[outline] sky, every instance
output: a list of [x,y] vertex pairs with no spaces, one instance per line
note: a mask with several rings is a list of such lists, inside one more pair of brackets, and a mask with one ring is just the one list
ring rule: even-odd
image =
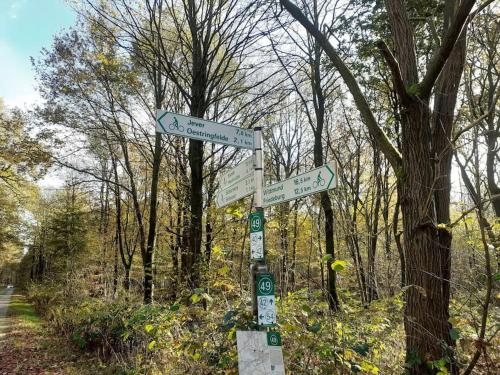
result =
[[4,104],[10,107],[17,106],[29,109],[30,105],[38,100],[39,96],[34,88],[35,84],[34,72],[31,66],[30,57],[38,57],[42,48],[51,46],[53,35],[74,24],[76,17],[75,13],[64,0],[0,0],[0,97],[4,99]]

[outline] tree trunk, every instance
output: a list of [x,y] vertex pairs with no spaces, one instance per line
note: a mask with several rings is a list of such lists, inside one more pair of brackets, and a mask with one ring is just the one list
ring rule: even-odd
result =
[[[190,214],[189,235],[188,273],[187,276],[190,287],[195,288],[199,286],[200,278],[200,271],[199,264],[201,260],[202,226],[203,204],[203,141],[190,139],[189,144],[189,152],[188,156],[191,173],[190,206],[191,210]],[[198,11],[198,6],[194,0],[188,0],[188,21],[192,43],[192,71],[191,94],[190,112],[191,116],[203,118],[206,110],[206,104],[207,70],[204,59],[202,43],[200,35],[200,26],[197,19]]]
[[289,280],[290,287],[293,292],[296,288],[296,253],[297,247],[298,225],[298,205],[299,204],[295,203],[293,208],[294,212],[293,217],[293,233],[292,248],[292,252],[290,268],[289,273],[290,273]]
[[[313,150],[315,167],[319,167],[323,165],[324,161],[323,140],[323,133],[325,118],[325,99],[321,79],[321,57],[322,51],[318,42],[314,41],[313,51],[314,53],[314,60],[312,63],[311,82],[313,94],[314,107],[316,116],[316,123],[313,127],[314,135],[314,146]],[[320,193],[321,206],[324,213],[325,221],[324,225],[325,237],[325,252],[332,257],[327,261],[328,291],[328,303],[331,310],[336,311],[340,308],[336,285],[336,272],[332,269],[332,264],[335,259],[334,228],[334,217],[331,200],[327,191]],[[314,21],[317,27],[319,19],[316,0],[313,4],[315,16]]]
[[[400,284],[401,288],[406,287],[406,258],[403,246],[401,239],[402,232],[399,231],[399,225],[400,201],[400,196],[398,192],[395,205],[393,217],[393,232],[394,238],[398,252],[400,263]],[[396,190],[401,191],[401,189],[399,188]]]
[[118,279],[119,275],[118,270],[119,270],[118,265],[118,246],[115,246],[114,255],[113,277],[113,286],[112,299],[116,299],[118,288]]
[[[162,156],[162,152],[161,141],[162,137],[161,133],[155,133],[155,142],[153,160],[150,195],[149,214],[149,226],[146,249],[143,257],[144,279],[144,303],[149,305],[153,300],[153,270],[154,250],[156,239],[157,222],[158,200],[158,188],[160,168]],[[157,107],[160,108],[161,103],[157,103]]]
[[444,256],[449,253],[449,248],[444,248],[442,244],[443,239],[436,225],[436,207],[433,188],[435,180],[433,166],[434,162],[429,147],[431,140],[430,123],[428,103],[415,101],[407,108],[407,112],[403,117],[402,147],[404,176],[401,182],[401,204],[403,216],[404,242],[406,261],[406,282],[409,287],[406,291],[406,304],[404,320],[406,339],[407,362],[410,366],[410,374],[435,374],[435,370],[430,369],[428,362],[450,356],[451,339],[449,333],[449,274],[451,259]]
[[380,152],[374,148],[373,166],[374,170],[375,186],[375,202],[371,204],[373,208],[370,213],[370,218],[366,219],[369,224],[367,260],[367,276],[368,280],[367,285],[367,302],[369,303],[378,298],[377,283],[375,265],[376,253],[378,237],[378,230],[379,216],[381,204],[382,186],[382,178],[380,169],[381,167],[381,157]]
[[325,233],[325,253],[331,255],[331,257],[327,263],[328,289],[328,302],[331,310],[336,311],[339,309],[339,301],[336,288],[336,273],[332,267],[333,260],[335,259],[334,238],[334,216],[330,198],[327,192],[321,192],[321,205],[323,209],[325,217],[324,229]]
[[[401,155],[389,140],[377,121],[354,76],[324,34],[304,16],[300,9],[287,0],[280,0],[281,4],[319,41],[351,92],[357,107],[371,135],[394,169],[398,179],[398,193],[401,197],[407,282],[405,320],[407,372],[412,375],[433,374],[439,371],[428,366],[429,361],[453,357],[453,346],[449,333],[449,277],[451,266],[448,243],[451,243],[451,235],[438,228],[438,213],[441,197],[449,202],[449,196],[442,197],[436,193],[436,155],[431,151],[436,150],[431,142],[440,143],[432,137],[429,101],[436,81],[450,55],[474,5],[476,0],[463,0],[447,26],[445,18],[445,36],[430,60],[424,78],[419,82],[414,31],[402,0],[386,0],[386,6],[391,26],[395,52],[394,57],[383,42],[378,45],[391,71],[395,88],[402,106],[402,124]],[[451,80],[451,85],[458,84],[456,76],[442,78]],[[449,0],[447,8],[457,3]],[[441,173],[449,174],[449,170],[439,169]],[[455,365],[450,367],[451,372],[456,373]],[[451,114],[454,108],[447,108]]]
[[290,210],[290,206],[288,202],[286,202],[280,205],[280,246],[282,254],[281,265],[281,289],[280,287],[281,297],[286,296],[287,292],[288,282],[288,263],[289,241],[289,230],[288,230]]
[[187,272],[188,284],[193,288],[199,287],[199,265],[201,252],[202,232],[203,197],[202,187],[203,185],[203,141],[190,140],[189,147],[189,163],[191,170],[191,210],[190,215],[189,238],[188,271]]

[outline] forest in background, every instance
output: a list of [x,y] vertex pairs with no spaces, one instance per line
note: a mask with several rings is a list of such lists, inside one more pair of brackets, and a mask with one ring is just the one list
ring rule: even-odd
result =
[[[265,185],[289,178],[329,162],[336,163],[338,184],[336,189],[266,208],[266,260],[277,281],[278,330],[282,334],[286,369],[291,374],[495,374],[499,370],[500,294],[500,111],[498,106],[500,74],[498,6],[490,1],[347,1],[150,0],[136,4],[125,0],[75,2],[79,23],[54,37],[53,43],[32,60],[43,102],[31,113],[0,107],[0,278],[21,286],[54,333],[66,336],[81,350],[93,352],[103,364],[103,373],[237,374],[236,330],[255,328],[251,313],[248,216],[254,203],[251,196],[221,209],[215,203],[220,174],[247,158],[251,152],[154,132],[156,108],[247,128],[264,127]],[[40,190],[35,182],[49,171],[65,180],[61,189]]]

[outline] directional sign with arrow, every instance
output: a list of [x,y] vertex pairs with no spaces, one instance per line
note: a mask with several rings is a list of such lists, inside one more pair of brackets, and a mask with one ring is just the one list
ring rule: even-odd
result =
[[264,216],[262,211],[257,211],[249,215],[250,229],[250,256],[251,260],[262,260],[264,257]]
[[218,180],[221,187],[225,188],[234,184],[246,178],[251,175],[254,176],[254,156],[252,155],[237,165],[221,175]]
[[276,322],[275,290],[274,276],[270,273],[256,273],[257,296],[258,318],[258,324],[262,326],[274,326]]
[[220,188],[216,196],[216,205],[220,208],[245,197],[255,192],[254,171],[254,157],[252,155],[227,172],[221,175],[218,180]]
[[240,148],[250,149],[254,149],[254,134],[253,130],[205,120],[199,118],[168,112],[164,110],[157,110],[156,132],[166,133],[198,140],[228,145]]
[[296,199],[336,187],[336,173],[333,165],[327,164],[304,173],[271,185],[264,188],[263,205],[265,207]]
[[218,191],[216,197],[216,205],[220,208],[254,193],[255,190],[254,175],[252,174],[247,176],[247,177],[228,187]]

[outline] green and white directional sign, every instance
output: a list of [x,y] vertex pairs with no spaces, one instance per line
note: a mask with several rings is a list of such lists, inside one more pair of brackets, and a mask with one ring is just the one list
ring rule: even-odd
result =
[[250,149],[254,149],[254,132],[250,129],[245,129],[238,127],[205,120],[194,117],[182,115],[161,110],[157,110],[156,132],[166,133],[198,140],[228,145],[240,148]]
[[263,231],[264,227],[264,215],[262,211],[258,211],[254,212],[249,215],[250,229],[250,233],[261,232]]
[[238,182],[247,178],[251,175],[254,176],[254,156],[252,155],[228,171],[222,174],[219,178],[219,185],[224,188],[232,185],[238,183]]
[[251,260],[263,260],[264,256],[264,216],[262,211],[257,211],[249,215],[250,231],[250,256]]
[[221,187],[218,191],[216,197],[216,205],[220,208],[249,195],[255,193],[254,170],[254,158],[253,155],[236,166],[227,172],[221,175],[219,179],[219,186]]
[[274,276],[269,273],[258,273],[256,276],[257,309],[258,311],[258,324],[262,326],[274,326],[276,322],[275,290]]
[[251,174],[245,178],[230,186],[226,188],[218,190],[216,197],[216,205],[220,208],[254,193],[255,189],[254,176],[255,175]]
[[278,332],[267,332],[267,341],[269,353],[271,360],[271,375],[285,374],[283,356],[282,350],[281,345],[282,347],[281,337]]
[[263,206],[265,207],[296,199],[336,187],[336,174],[333,165],[327,164],[307,172],[268,186],[264,188],[263,201]]

